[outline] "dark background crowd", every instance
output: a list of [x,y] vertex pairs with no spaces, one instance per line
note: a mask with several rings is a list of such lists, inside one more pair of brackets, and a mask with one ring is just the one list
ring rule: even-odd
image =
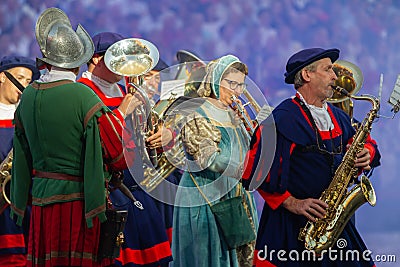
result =
[[[312,0],[151,0],[2,0],[0,6],[0,55],[18,54],[33,58],[40,56],[34,33],[36,20],[41,12],[47,7],[59,7],[67,13],[74,28],[80,22],[91,35],[104,31],[117,32],[127,37],[137,37],[146,39],[154,43],[158,48],[162,59],[170,65],[176,63],[175,55],[178,50],[185,49],[194,52],[206,61],[228,54],[234,54],[249,66],[249,76],[257,85],[264,94],[270,105],[274,106],[285,98],[294,94],[294,88],[283,83],[283,74],[288,56],[301,49],[310,47],[337,48],[341,50],[340,58],[354,63],[362,70],[364,77],[363,87],[359,93],[379,95],[381,73],[383,76],[381,118],[374,124],[372,134],[377,141],[382,155],[382,166],[374,171],[372,178],[378,198],[378,205],[374,208],[363,206],[357,213],[357,223],[371,250],[377,254],[396,254],[400,262],[400,205],[400,184],[398,172],[400,146],[397,140],[400,133],[400,123],[396,117],[392,120],[383,118],[393,114],[387,101],[400,71],[400,54],[398,48],[400,44],[400,1],[392,0],[338,0],[334,1]],[[370,108],[368,104],[355,102],[355,116],[359,119],[363,119]]]

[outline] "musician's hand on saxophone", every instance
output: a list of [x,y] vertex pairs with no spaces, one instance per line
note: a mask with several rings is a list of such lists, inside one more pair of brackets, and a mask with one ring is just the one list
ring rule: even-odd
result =
[[[366,148],[365,147],[357,154],[357,158],[355,159],[355,163],[354,167],[362,168],[364,170],[368,170],[372,168],[369,166],[371,158],[370,151]],[[347,149],[349,146],[351,145],[347,145]]]
[[246,128],[249,132],[252,135],[256,126],[254,122],[251,119],[247,111],[244,106],[240,100],[236,95],[232,95],[230,99],[232,102],[230,105],[233,110],[235,110],[241,122],[243,122]]
[[237,114],[241,120],[244,120],[244,116],[245,116],[250,120],[251,120],[249,115],[247,111],[243,105],[240,99],[235,96],[234,98],[232,95],[232,102],[231,107]]
[[306,217],[307,219],[312,221],[315,222],[317,217],[318,218],[323,218],[326,214],[326,209],[328,208],[328,204],[327,204],[321,200],[317,199],[310,198],[304,199],[298,199],[292,196],[289,196],[282,204],[282,206],[291,212],[298,215],[302,215]]

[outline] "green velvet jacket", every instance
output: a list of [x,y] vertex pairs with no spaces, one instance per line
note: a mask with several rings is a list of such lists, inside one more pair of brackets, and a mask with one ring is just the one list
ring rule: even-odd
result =
[[[97,119],[103,112],[108,110],[97,96],[86,85],[65,80],[46,83],[35,82],[25,89],[15,115],[14,153],[11,184],[11,194],[12,210],[11,217],[18,215],[17,223],[21,223],[31,190],[32,198],[32,205],[43,206],[56,203],[80,200],[85,201],[85,215],[88,227],[92,227],[92,218],[98,216],[101,222],[105,221],[106,197],[106,191],[105,187],[106,175],[103,168],[102,149],[98,128]],[[54,173],[68,176],[76,179],[45,178],[42,173]]]

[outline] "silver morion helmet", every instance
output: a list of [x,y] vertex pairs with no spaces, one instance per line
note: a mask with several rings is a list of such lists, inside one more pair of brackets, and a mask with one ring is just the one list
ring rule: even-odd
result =
[[91,37],[81,25],[78,25],[76,32],[73,30],[68,17],[63,11],[57,8],[47,8],[40,16],[37,21],[35,30],[36,38],[43,56],[40,60],[54,66],[69,69],[79,67],[89,61],[93,55],[94,51],[94,46]]

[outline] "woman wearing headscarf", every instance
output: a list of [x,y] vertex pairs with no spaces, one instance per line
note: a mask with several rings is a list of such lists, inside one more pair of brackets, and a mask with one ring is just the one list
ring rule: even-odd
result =
[[[254,240],[235,249],[229,249],[209,205],[235,197],[240,192],[244,192],[245,198],[244,207],[255,232],[258,226],[254,200],[251,194],[243,189],[240,182],[245,156],[249,146],[249,136],[237,112],[231,107],[234,101],[240,104],[238,100],[233,100],[232,96],[238,97],[243,91],[245,87],[245,78],[248,72],[247,66],[234,56],[228,55],[211,62],[207,65],[205,76],[197,92],[201,98],[192,99],[193,103],[185,105],[193,110],[185,110],[189,114],[181,131],[182,141],[187,161],[187,168],[182,176],[176,199],[173,223],[173,237],[172,246],[174,262],[172,266],[251,266],[254,247]],[[242,225],[237,225],[238,230]]]

